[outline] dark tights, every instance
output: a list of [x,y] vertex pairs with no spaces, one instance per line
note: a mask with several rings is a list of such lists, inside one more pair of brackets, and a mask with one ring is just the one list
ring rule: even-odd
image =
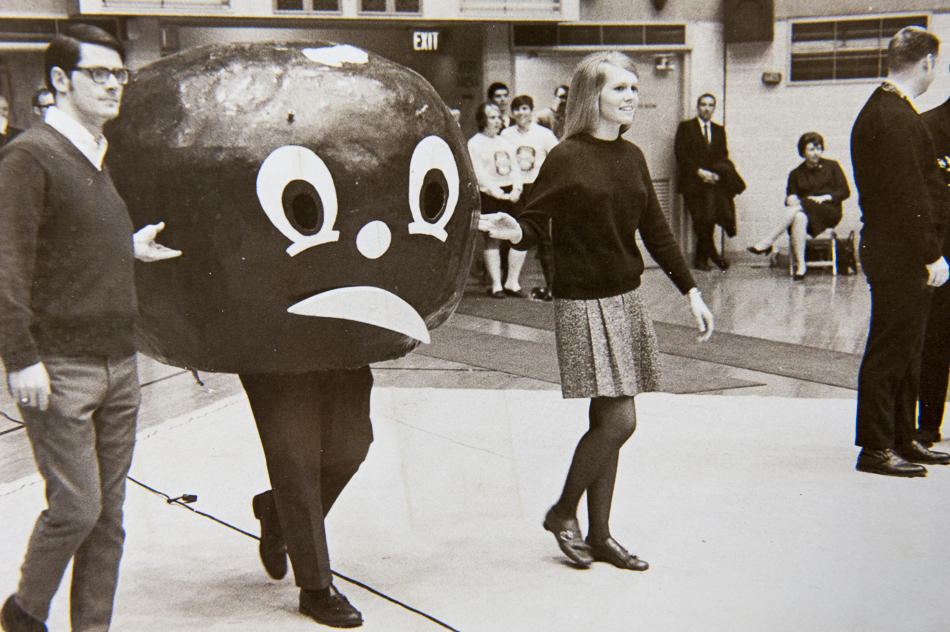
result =
[[565,518],[576,516],[577,507],[583,494],[587,492],[589,524],[589,538],[594,541],[602,541],[610,536],[609,527],[609,518],[617,470],[620,449],[636,429],[636,417],[634,397],[592,397],[589,414],[591,428],[580,440],[575,451],[562,494],[554,509],[557,514]]

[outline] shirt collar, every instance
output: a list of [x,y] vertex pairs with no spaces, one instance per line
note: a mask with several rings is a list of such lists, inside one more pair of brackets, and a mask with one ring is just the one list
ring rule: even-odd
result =
[[97,170],[101,171],[104,158],[108,145],[104,136],[95,137],[80,123],[72,117],[56,107],[52,106],[47,109],[44,119],[45,122],[68,139],[94,166]]
[[892,79],[889,78],[884,81],[881,87],[885,90],[892,92],[907,100],[912,107],[914,108],[915,112],[918,111],[915,103],[909,92],[903,86]]

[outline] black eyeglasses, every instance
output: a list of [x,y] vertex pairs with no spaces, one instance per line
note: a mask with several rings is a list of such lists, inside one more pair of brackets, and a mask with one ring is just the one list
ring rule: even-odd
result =
[[77,67],[73,69],[85,72],[96,84],[105,84],[111,76],[115,77],[118,84],[123,85],[127,84],[130,76],[130,71],[125,68],[118,68],[112,69],[104,67]]

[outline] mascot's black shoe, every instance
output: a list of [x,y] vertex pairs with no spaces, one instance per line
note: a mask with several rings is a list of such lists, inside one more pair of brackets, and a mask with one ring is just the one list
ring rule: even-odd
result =
[[279,581],[287,574],[287,566],[286,549],[276,508],[273,491],[268,491],[254,497],[252,501],[254,516],[260,521],[261,531],[259,550],[260,557],[267,574],[272,578]]
[[0,626],[4,632],[47,632],[47,626],[42,622],[36,619],[22,609],[12,595],[6,601],[0,611]]
[[299,612],[311,618],[321,624],[338,628],[352,628],[361,626],[363,622],[361,613],[353,607],[343,595],[331,584],[327,589],[319,590],[313,590],[301,589],[299,600]]

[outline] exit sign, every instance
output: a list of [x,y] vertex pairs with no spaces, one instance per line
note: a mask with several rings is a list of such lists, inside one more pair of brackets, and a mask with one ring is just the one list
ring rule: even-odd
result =
[[439,31],[413,31],[413,49],[416,51],[434,51],[438,50],[438,43]]

